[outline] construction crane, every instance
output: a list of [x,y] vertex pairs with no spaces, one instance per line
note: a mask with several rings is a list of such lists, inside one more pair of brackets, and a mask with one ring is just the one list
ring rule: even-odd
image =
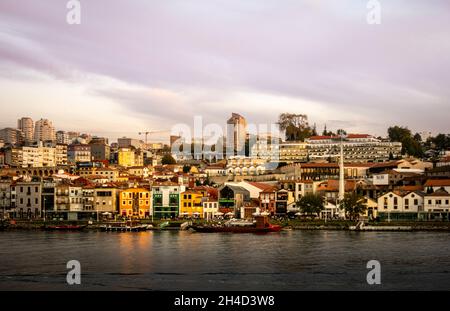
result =
[[149,143],[148,142],[148,135],[153,134],[162,133],[166,133],[170,131],[145,131],[137,133],[140,135],[145,135],[145,144]]

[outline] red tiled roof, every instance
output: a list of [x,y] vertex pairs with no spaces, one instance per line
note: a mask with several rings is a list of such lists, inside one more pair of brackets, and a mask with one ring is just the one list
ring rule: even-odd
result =
[[272,185],[262,183],[254,182],[248,182],[248,184],[249,184],[260,189],[264,191],[266,191],[270,190],[274,188]]
[[450,186],[450,179],[435,179],[437,180],[429,179],[431,180],[427,180],[426,184],[425,182],[425,187],[443,187]]

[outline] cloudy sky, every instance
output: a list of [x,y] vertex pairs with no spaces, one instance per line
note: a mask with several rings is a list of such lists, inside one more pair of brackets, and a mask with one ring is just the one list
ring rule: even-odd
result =
[[0,127],[15,126],[17,117],[51,118],[58,129],[83,131],[115,138],[122,135],[135,136],[142,130],[170,130],[175,123],[192,124],[194,116],[202,116],[205,123],[224,123],[232,111],[240,113],[253,123],[275,122],[280,112],[306,113],[321,132],[326,122],[329,129],[343,128],[348,131],[384,135],[388,126],[396,124],[410,127],[414,131],[450,132],[450,2],[446,0],[381,0],[381,25],[370,25],[366,22],[368,0],[159,0],[81,0],[81,25],[70,25],[66,22],[67,0],[0,0]]

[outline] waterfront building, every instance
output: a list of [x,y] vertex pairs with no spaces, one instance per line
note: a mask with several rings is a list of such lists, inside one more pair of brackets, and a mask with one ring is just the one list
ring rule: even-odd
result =
[[55,129],[51,121],[47,119],[41,119],[38,121],[36,121],[35,126],[34,137],[34,141],[38,142],[41,141],[56,141],[56,136]]
[[83,211],[83,202],[84,204],[83,196],[83,192],[82,187],[73,184],[69,182],[64,182],[59,184],[55,188],[55,212],[60,215],[63,215],[63,218],[69,220],[78,220],[80,215]]
[[245,202],[249,202],[251,200],[250,193],[248,190],[242,187],[228,184],[223,186],[219,189],[219,209],[232,210],[235,215],[239,212],[241,207],[243,207]]
[[146,218],[150,217],[152,213],[151,204],[151,193],[148,189],[140,188],[130,188],[120,192],[119,199],[119,209],[121,217],[136,218]]
[[180,211],[179,215],[182,217],[186,217],[203,218],[204,215],[203,210],[203,206],[202,202],[204,197],[202,193],[197,191],[189,190],[181,193]]
[[203,208],[203,218],[209,220],[210,220],[218,216],[219,214],[219,203],[217,199],[209,198],[208,198],[202,202]]
[[41,210],[42,186],[41,181],[37,179],[30,179],[23,179],[15,184],[15,202],[15,207],[14,212],[17,217],[23,219],[41,218]]
[[118,213],[118,190],[115,185],[109,184],[104,184],[99,186],[90,185],[83,187],[83,208],[84,212],[88,213],[92,213],[96,217],[100,219],[100,216],[112,216]]
[[293,192],[285,189],[281,189],[276,192],[275,201],[275,215],[279,215],[280,216],[285,215],[291,210],[296,210],[296,203],[295,201]]
[[23,137],[25,142],[28,143],[32,142],[34,139],[34,123],[32,119],[28,117],[21,117],[23,118],[19,119],[17,123],[18,123],[17,128],[23,133]]
[[186,191],[186,187],[172,182],[163,182],[161,183],[155,183],[152,188],[153,196],[153,213],[154,217],[158,219],[169,218],[175,218],[179,216],[180,210],[180,194]]
[[11,188],[12,180],[8,178],[4,179],[1,179],[0,182],[0,218],[2,219],[11,212]]
[[383,195],[378,198],[378,212],[383,213],[416,213],[424,211],[424,194],[420,192],[409,192],[404,193],[396,191],[391,191]]
[[448,191],[441,189],[438,190],[431,194],[426,194],[424,197],[424,206],[425,212],[434,213],[444,213],[448,214],[450,211],[450,195]]
[[260,211],[270,213],[270,215],[275,215],[276,211],[276,194],[278,189],[276,187],[272,187],[266,189],[259,193]]

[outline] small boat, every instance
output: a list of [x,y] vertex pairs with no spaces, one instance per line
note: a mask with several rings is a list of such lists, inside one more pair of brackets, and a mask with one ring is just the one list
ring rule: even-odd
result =
[[145,225],[141,225],[139,222],[135,221],[128,221],[124,222],[117,222],[111,223],[101,226],[101,230],[105,232],[138,232],[145,231],[149,230],[149,226]]
[[239,222],[235,221],[229,222],[224,225],[196,225],[191,227],[194,231],[201,233],[269,233],[280,232],[283,228],[278,225],[274,225],[270,224],[266,216],[259,216],[255,217],[256,223],[243,222]]
[[52,225],[48,226],[44,226],[43,229],[47,231],[80,231],[86,228],[88,226],[74,225]]

